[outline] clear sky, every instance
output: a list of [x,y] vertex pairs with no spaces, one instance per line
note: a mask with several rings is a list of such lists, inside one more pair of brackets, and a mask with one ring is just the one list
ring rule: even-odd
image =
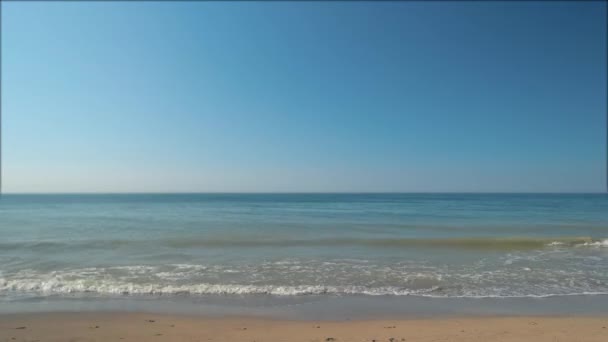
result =
[[477,191],[602,192],[606,186],[606,4],[602,2],[542,2],[352,2],[348,3],[240,2],[102,2],[2,3],[2,71],[3,183],[5,192],[258,192]]

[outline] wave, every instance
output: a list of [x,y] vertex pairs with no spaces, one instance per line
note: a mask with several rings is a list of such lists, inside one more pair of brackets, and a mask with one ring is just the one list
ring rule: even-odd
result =
[[358,246],[404,248],[410,247],[479,249],[537,249],[560,244],[567,247],[582,246],[603,247],[608,245],[608,239],[594,239],[590,237],[570,237],[548,238],[513,237],[502,238],[494,237],[470,238],[342,238],[308,239],[201,239],[167,240],[165,244],[172,247],[182,248],[195,247],[227,247],[231,246],[250,247],[321,247]]
[[[353,260],[313,261],[285,260],[242,265],[186,264],[110,266],[51,270],[24,269],[11,272],[0,272],[0,296],[30,293],[45,295],[163,295],[264,295],[287,296],[314,295],[367,295],[418,296],[442,298],[489,298],[540,297],[608,294],[608,281],[602,264],[594,260],[586,263],[576,258],[573,264],[566,261],[558,264],[531,266],[532,258],[522,263],[523,259],[515,253],[506,257],[504,263],[492,264],[490,268],[482,262],[472,265],[458,267],[436,266],[407,262],[384,265]],[[553,253],[549,251],[540,254]]]
[[602,247],[608,247],[608,239],[603,239],[605,240],[592,241],[586,242],[583,244],[582,244],[583,246]]
[[435,287],[417,290],[391,286],[379,287],[357,286],[335,286],[313,285],[284,286],[276,285],[215,284],[204,283],[193,285],[170,285],[125,283],[109,281],[102,281],[91,283],[85,280],[63,281],[52,281],[38,282],[0,279],[0,293],[13,291],[42,294],[87,294],[110,295],[246,295],[300,296],[313,295],[356,295],[379,296],[414,296],[434,298],[539,298],[566,296],[599,295],[608,295],[607,291],[590,291],[555,293],[537,294],[526,293],[514,294],[480,294],[474,291],[462,294],[442,293],[442,287]]
[[0,243],[0,249],[9,250],[19,249],[38,250],[73,248],[100,249],[141,246],[163,246],[171,248],[215,248],[238,247],[325,247],[358,246],[384,248],[440,248],[505,250],[516,249],[538,249],[550,247],[608,247],[608,238],[574,237],[543,238],[525,237],[514,237],[500,238],[496,237],[464,238],[339,238],[313,239],[285,239],[273,238],[265,239],[252,237],[247,239],[239,238],[222,239],[212,238],[208,239],[196,238],[154,240],[85,240],[61,241],[21,241]]
[[286,286],[270,285],[217,284],[176,285],[146,284],[125,283],[110,281],[103,281],[92,283],[83,280],[65,281],[50,281],[38,282],[0,279],[0,291],[18,291],[25,292],[66,294],[72,293],[89,293],[119,295],[249,295],[254,294],[284,296],[306,295],[342,294],[383,295],[406,295],[421,294],[434,289],[426,290],[414,290],[395,287],[382,287],[374,288],[363,286],[333,286],[311,285]]

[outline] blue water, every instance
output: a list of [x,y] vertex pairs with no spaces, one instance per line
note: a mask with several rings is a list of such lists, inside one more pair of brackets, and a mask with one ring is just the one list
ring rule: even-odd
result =
[[0,200],[0,302],[31,301],[53,298],[93,298],[104,301],[125,298],[187,297],[193,300],[207,296],[237,296],[244,299],[262,296],[282,298],[361,296],[441,298],[533,298],[608,294],[608,196],[602,194],[137,194],[109,195],[3,195]]

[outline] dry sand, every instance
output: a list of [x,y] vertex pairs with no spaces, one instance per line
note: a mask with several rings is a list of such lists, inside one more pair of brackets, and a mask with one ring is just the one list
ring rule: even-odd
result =
[[378,342],[425,341],[564,341],[608,341],[608,317],[524,317],[412,319],[349,321],[295,321],[249,318],[209,318],[192,316],[164,315],[136,313],[45,313],[33,314],[0,315],[0,341],[153,341],[244,341],[248,342],[279,341],[338,341],[374,341]]

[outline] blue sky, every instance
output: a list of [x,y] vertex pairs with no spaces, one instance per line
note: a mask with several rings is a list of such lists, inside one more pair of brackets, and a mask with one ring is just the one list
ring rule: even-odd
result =
[[3,187],[6,192],[176,192],[403,191],[595,192],[605,190],[606,158],[606,4],[601,2],[427,2],[352,2],[348,3],[252,2],[151,2],[76,2],[28,3],[2,2]]

